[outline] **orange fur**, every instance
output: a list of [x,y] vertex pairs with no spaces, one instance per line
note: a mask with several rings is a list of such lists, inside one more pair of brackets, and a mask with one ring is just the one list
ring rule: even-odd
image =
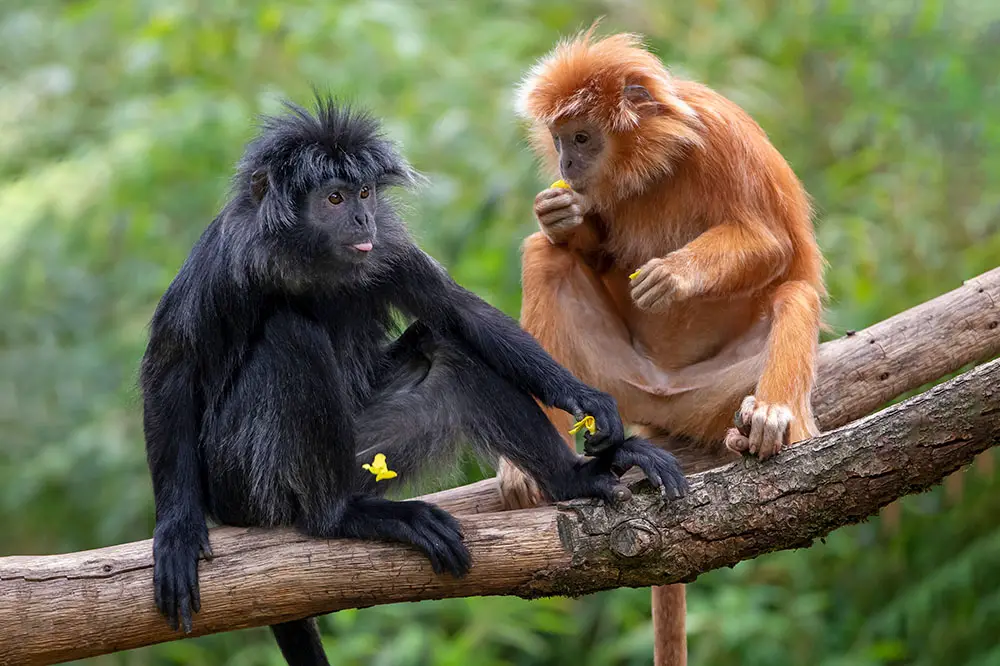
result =
[[[557,245],[538,232],[525,241],[522,260],[523,292],[522,324],[553,356],[583,380],[616,396],[624,420],[671,447],[689,470],[704,468],[706,456],[717,463],[736,455],[724,447],[770,455],[782,445],[756,450],[765,422],[792,443],[819,433],[810,407],[823,289],[823,261],[815,239],[808,196],[792,170],[759,127],[741,108],[704,85],[673,78],[655,56],[643,49],[639,37],[625,33],[597,40],[591,31],[560,44],[534,67],[519,88],[518,111],[531,122],[532,145],[550,169],[559,163],[549,129],[566,121],[584,119],[607,138],[597,182],[590,182],[585,193],[592,207],[578,238]],[[683,587],[654,588],[657,665],[685,664]],[[746,395],[753,394],[753,435],[726,431]],[[634,104],[622,91],[632,85],[644,86],[652,98]],[[652,281],[658,300],[651,300],[636,291],[640,279]],[[646,275],[631,282],[627,276],[641,266]]]

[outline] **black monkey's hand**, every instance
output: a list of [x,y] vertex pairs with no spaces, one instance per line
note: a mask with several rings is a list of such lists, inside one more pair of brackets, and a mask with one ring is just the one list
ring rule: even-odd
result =
[[181,626],[187,634],[192,630],[192,613],[200,612],[200,598],[197,569],[199,553],[204,553],[206,559],[211,559],[212,553],[209,542],[207,526],[203,518],[158,523],[154,531],[153,553],[154,557],[154,585],[156,606],[174,630]]
[[582,420],[587,414],[594,417],[597,431],[593,434],[586,432],[584,436],[584,452],[588,455],[593,456],[612,448],[621,445],[625,438],[624,429],[615,399],[608,394],[583,384],[582,383],[576,393],[563,399],[561,404],[553,405],[574,415],[577,420]]

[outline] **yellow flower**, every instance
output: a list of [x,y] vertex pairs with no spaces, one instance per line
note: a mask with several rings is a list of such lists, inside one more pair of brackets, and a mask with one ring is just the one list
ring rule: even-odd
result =
[[551,188],[570,189],[570,187],[566,181],[562,179],[560,179],[551,184],[550,187]]
[[632,280],[633,279],[634,279],[640,274],[641,270],[640,268],[628,276],[628,279]]
[[596,427],[596,422],[594,417],[590,415],[586,415],[583,419],[575,423],[573,427],[569,430],[569,434],[574,435],[582,428],[586,428],[591,435],[595,434],[597,430]]
[[381,453],[377,453],[374,457],[372,464],[363,464],[362,468],[369,471],[376,476],[375,482],[383,480],[395,478],[397,474],[396,472],[388,469],[385,455]]

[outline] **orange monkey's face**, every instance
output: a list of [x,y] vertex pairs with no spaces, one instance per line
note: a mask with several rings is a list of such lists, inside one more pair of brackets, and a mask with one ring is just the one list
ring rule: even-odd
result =
[[573,190],[582,194],[586,193],[587,188],[593,185],[601,171],[601,166],[606,157],[608,142],[602,130],[589,121],[582,119],[569,119],[549,127],[559,159],[560,174]]

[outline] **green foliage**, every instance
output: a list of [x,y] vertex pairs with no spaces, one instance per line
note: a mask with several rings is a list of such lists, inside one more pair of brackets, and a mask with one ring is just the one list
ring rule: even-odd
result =
[[[559,38],[606,14],[605,29],[640,30],[673,68],[719,89],[752,112],[799,173],[816,201],[818,237],[830,263],[830,321],[837,330],[862,327],[947,290],[996,264],[1000,253],[1000,85],[997,66],[1000,5],[990,0],[850,2],[846,0],[700,0],[687,3],[469,0],[460,4],[383,0],[326,2],[218,1],[6,0],[0,10],[0,446],[0,554],[71,551],[150,536],[153,507],[143,453],[135,379],[151,309],[224,197],[230,172],[257,113],[274,111],[283,95],[308,104],[311,84],[373,107],[431,185],[405,201],[418,238],[467,286],[512,315],[519,310],[518,244],[533,227],[529,202],[552,177],[538,174],[511,109],[511,89],[529,65]],[[689,589],[691,664],[1000,665],[1000,574],[1000,500],[992,477],[970,473],[956,502],[939,492],[908,499],[897,522],[878,521],[840,531],[810,550],[775,554],[707,575]],[[648,664],[651,650],[648,590],[619,590],[578,600],[486,598],[403,605],[337,613],[321,620],[328,648],[344,664],[404,665],[413,664]],[[280,664],[265,629],[172,643],[93,660],[91,664]],[[467,463],[464,479],[484,472]]]

